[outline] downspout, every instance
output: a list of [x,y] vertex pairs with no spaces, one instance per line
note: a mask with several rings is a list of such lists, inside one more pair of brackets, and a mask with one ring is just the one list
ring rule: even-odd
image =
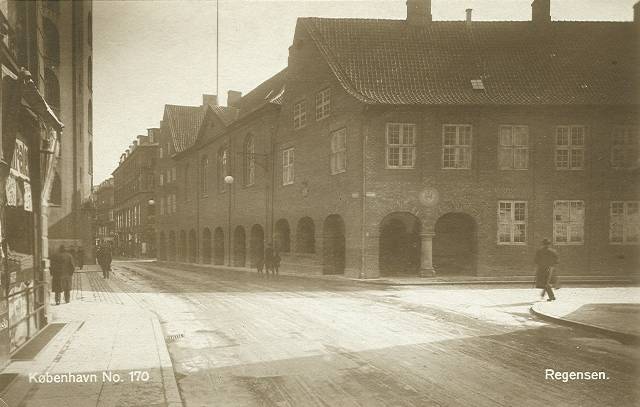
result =
[[361,211],[361,267],[359,277],[361,279],[365,278],[366,274],[366,257],[367,253],[366,246],[367,241],[366,230],[366,207],[367,209],[366,194],[367,187],[366,180],[367,146],[367,140],[369,131],[369,127],[367,119],[367,114],[369,110],[369,105],[365,104],[363,108],[361,125],[362,149],[362,186],[361,193],[362,195],[361,200],[362,204]]
[[274,207],[276,183],[275,175],[276,171],[276,146],[274,140],[278,134],[280,121],[279,119],[279,115],[277,115],[276,125],[274,130],[271,136],[270,143],[270,148],[269,157],[271,157],[271,172],[270,177],[271,189],[269,199],[270,212],[269,227],[269,243],[273,244],[274,236]]

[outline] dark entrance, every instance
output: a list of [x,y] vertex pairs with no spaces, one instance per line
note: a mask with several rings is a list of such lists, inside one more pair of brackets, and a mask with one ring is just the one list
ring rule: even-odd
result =
[[447,213],[439,218],[435,225],[435,235],[433,241],[433,264],[436,274],[462,274],[471,275],[475,274],[476,232],[476,227],[474,219],[469,215],[462,213]]
[[234,246],[233,250],[234,258],[234,266],[240,267],[244,267],[246,260],[246,240],[245,231],[242,226],[237,226],[234,233]]
[[214,232],[214,264],[219,265],[223,265],[225,257],[224,237],[224,233],[221,227],[217,227]]
[[420,220],[411,213],[403,212],[397,212],[387,215],[382,221],[380,227],[379,250],[379,266],[380,274],[384,276],[403,275],[414,275],[418,274],[420,265]]
[[340,215],[333,214],[327,217],[324,222],[323,229],[323,274],[344,274],[345,264],[345,225],[343,220]]
[[264,232],[262,226],[257,224],[254,224],[251,229],[250,244],[250,263],[251,267],[256,267],[258,259],[262,258],[264,254]]
[[204,228],[202,235],[202,260],[204,264],[211,264],[212,257],[211,236],[211,232],[209,228]]

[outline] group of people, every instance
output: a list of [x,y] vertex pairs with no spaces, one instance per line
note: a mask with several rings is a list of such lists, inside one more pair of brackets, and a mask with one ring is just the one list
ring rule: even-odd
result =
[[264,256],[256,260],[256,264],[257,270],[259,274],[266,273],[267,278],[270,274],[276,277],[279,273],[281,259],[278,252],[274,250],[272,245],[269,243],[264,251]]

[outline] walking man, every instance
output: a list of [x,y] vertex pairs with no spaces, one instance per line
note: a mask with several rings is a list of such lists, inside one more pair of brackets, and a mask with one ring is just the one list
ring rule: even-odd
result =
[[68,253],[63,244],[59,248],[57,253],[53,255],[51,259],[50,270],[52,277],[52,289],[54,292],[56,305],[60,305],[60,300],[61,292],[64,292],[65,303],[70,303],[70,293],[72,281],[72,277],[75,270],[74,260],[71,254]]
[[97,255],[97,260],[102,270],[104,279],[109,279],[110,275],[112,258],[111,251],[109,246],[104,245],[99,248]]
[[542,242],[542,247],[537,250],[534,261],[537,267],[536,276],[536,288],[540,288],[543,290],[540,297],[544,298],[545,293],[548,294],[548,301],[552,301],[556,299],[552,288],[552,279],[554,271],[554,267],[558,264],[558,255],[551,247],[551,242],[545,238]]
[[274,273],[274,252],[273,248],[271,244],[268,244],[266,250],[265,248],[264,263],[266,274],[268,276],[269,276],[269,272]]

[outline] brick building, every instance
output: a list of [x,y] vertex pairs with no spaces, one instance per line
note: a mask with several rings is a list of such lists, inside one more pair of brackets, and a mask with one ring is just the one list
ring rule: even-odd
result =
[[283,268],[353,276],[459,274],[486,276],[532,274],[532,257],[543,238],[551,238],[562,260],[561,271],[566,274],[628,274],[638,270],[640,231],[638,183],[638,5],[632,22],[551,22],[549,0],[534,0],[531,22],[488,22],[464,21],[432,21],[429,0],[408,0],[406,20],[299,18],[287,68],[243,97],[232,91],[229,106],[208,108],[199,128],[172,143],[180,147],[167,163],[177,171],[172,211],[159,228],[160,257],[173,260],[246,266],[265,243],[273,241],[283,257]]
[[95,232],[96,245],[108,245],[113,247],[114,243],[115,229],[114,207],[115,203],[114,198],[114,178],[109,178],[95,188],[93,201],[95,206],[94,228]]
[[115,238],[113,249],[114,255],[133,257],[155,257],[156,253],[155,248],[155,206],[154,175],[156,170],[158,145],[159,129],[155,128],[149,128],[147,136],[139,135],[122,155],[118,167],[113,171],[114,199],[113,213],[115,224]]

